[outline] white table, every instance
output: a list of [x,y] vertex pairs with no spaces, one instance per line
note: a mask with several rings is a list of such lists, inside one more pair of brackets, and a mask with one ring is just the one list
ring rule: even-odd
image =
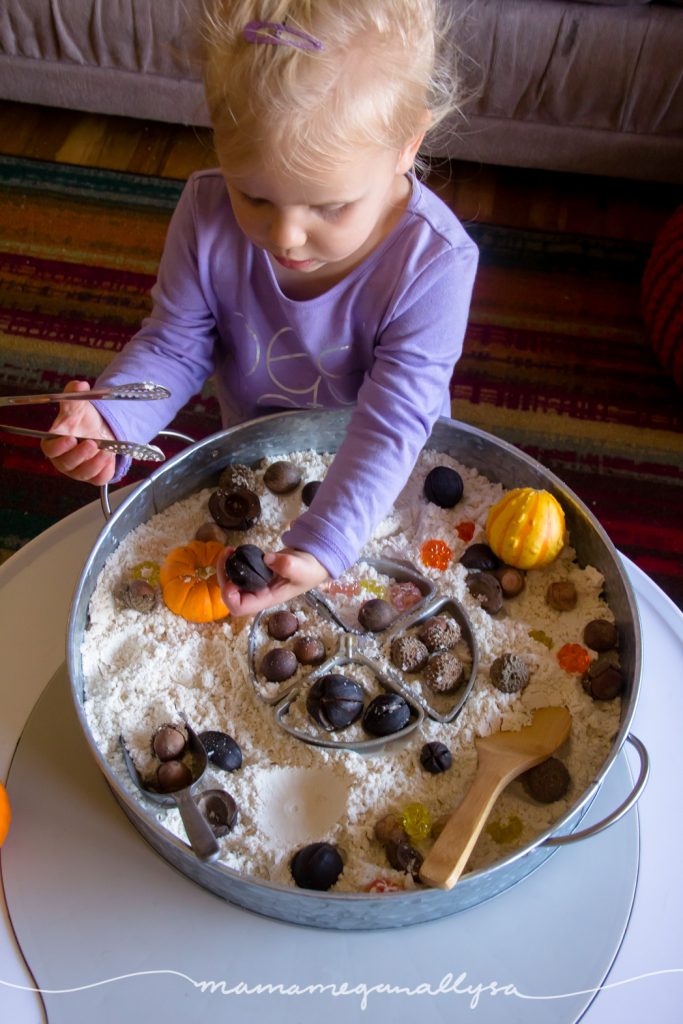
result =
[[[591,1024],[634,1024],[653,1019],[659,1024],[679,1024],[683,1017],[683,875],[680,864],[683,824],[679,810],[683,752],[680,735],[683,724],[683,616],[655,584],[628,560],[624,561],[638,600],[644,634],[644,682],[632,730],[651,752],[651,778],[638,806],[641,831],[640,869],[635,901],[627,932],[604,988],[583,1018]],[[39,536],[0,568],[0,617],[3,645],[0,727],[0,778],[6,779],[15,746],[38,696],[64,660],[66,625],[72,592],[86,558],[103,524],[99,503],[93,502]],[[44,1020],[40,1002],[30,990],[34,983],[15,944],[3,894],[0,898],[3,919],[0,925],[0,1020],[28,1024]],[[291,1020],[297,1019],[294,1001]]]

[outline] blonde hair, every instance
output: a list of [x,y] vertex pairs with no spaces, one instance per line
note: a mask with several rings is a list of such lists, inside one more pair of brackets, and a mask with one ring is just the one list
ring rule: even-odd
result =
[[[254,159],[283,166],[292,174],[313,177],[317,170],[331,169],[359,148],[377,146],[399,150],[426,130],[433,132],[457,104],[453,54],[441,52],[449,33],[439,25],[439,11],[446,7],[435,0],[205,0],[203,26],[205,91],[221,161],[237,168]],[[247,42],[243,28],[254,21],[274,22],[313,36],[323,47],[303,50],[292,46]]]

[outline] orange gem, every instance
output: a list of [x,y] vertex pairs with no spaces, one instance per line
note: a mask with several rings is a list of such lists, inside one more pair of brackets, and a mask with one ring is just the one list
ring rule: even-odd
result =
[[566,671],[570,673],[581,674],[586,671],[590,663],[590,656],[587,650],[583,646],[574,643],[570,643],[563,646],[557,653],[557,659],[561,667]]
[[430,539],[422,545],[420,553],[422,561],[426,566],[440,570],[445,570],[448,566],[452,558],[453,553],[449,546],[443,541],[438,539]]
[[468,543],[472,538],[475,531],[475,523],[471,521],[464,521],[456,525],[456,530],[461,540]]
[[8,834],[11,818],[11,810],[7,791],[0,782],[0,847]]
[[383,877],[379,877],[375,879],[365,887],[365,892],[380,893],[395,892],[402,891],[403,887],[398,883],[390,879]]

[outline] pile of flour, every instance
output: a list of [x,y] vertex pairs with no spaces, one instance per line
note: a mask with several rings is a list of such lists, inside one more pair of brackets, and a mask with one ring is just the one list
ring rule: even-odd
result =
[[[469,543],[485,542],[486,511],[504,494],[501,486],[443,454],[424,450],[400,498],[363,551],[362,557],[408,559],[436,583],[439,594],[455,597],[467,610],[479,645],[479,673],[465,707],[453,724],[440,724],[426,717],[422,729],[372,755],[320,748],[298,741],[276,725],[273,707],[262,700],[252,682],[248,664],[249,622],[228,619],[198,626],[171,613],[160,601],[151,615],[121,608],[114,595],[133,567],[147,561],[161,565],[170,549],[189,542],[208,519],[209,488],[179,502],[131,532],[107,561],[93,595],[82,646],[86,715],[97,745],[148,816],[155,815],[171,833],[186,839],[177,810],[160,810],[138,796],[128,778],[118,744],[122,734],[141,774],[153,772],[150,740],[157,727],[186,718],[196,731],[219,730],[232,735],[243,751],[243,766],[230,775],[210,766],[201,787],[227,789],[238,804],[239,818],[232,832],[219,840],[221,863],[246,875],[293,886],[288,864],[295,850],[310,842],[327,841],[338,846],[346,865],[334,891],[359,891],[380,875],[412,888],[411,878],[390,868],[373,831],[376,820],[413,802],[424,803],[435,821],[454,809],[471,783],[477,763],[474,739],[501,729],[516,730],[528,723],[535,707],[565,705],[573,716],[571,736],[557,754],[565,763],[573,780],[566,798],[549,805],[537,804],[516,780],[499,797],[490,819],[499,838],[511,820],[522,833],[502,844],[484,829],[467,869],[484,868],[530,842],[567,811],[600,773],[619,727],[620,701],[596,702],[584,692],[579,677],[561,670],[555,654],[566,643],[581,643],[584,625],[594,618],[614,618],[601,596],[603,580],[596,568],[579,568],[569,545],[547,568],[527,572],[525,589],[492,618],[468,592],[459,558]],[[300,489],[288,496],[273,496],[262,483],[264,467],[254,473],[263,515],[249,532],[231,535],[229,543],[253,542],[265,550],[277,550],[281,534],[301,510]],[[462,475],[465,493],[455,509],[444,510],[426,501],[422,493],[425,475],[436,465],[450,466]],[[523,656],[531,671],[531,680],[521,694],[504,695],[489,683],[489,667],[496,657],[509,651]],[[452,766],[440,775],[429,775],[418,759],[423,743],[439,740],[452,752]],[[556,612],[543,599],[549,582],[570,579],[579,594],[575,610]],[[422,566],[419,547],[429,538],[444,539],[455,555],[444,572]],[[308,451],[281,455],[301,467],[304,481],[322,479],[332,458]],[[319,615],[302,600],[295,605],[303,633],[320,631]],[[457,534],[456,524],[468,520],[477,524],[473,538],[465,544]],[[539,629],[553,640],[552,650],[529,635]],[[335,631],[327,625],[327,651],[335,646]],[[430,841],[417,848],[426,854]],[[376,655],[383,657],[378,637]]]

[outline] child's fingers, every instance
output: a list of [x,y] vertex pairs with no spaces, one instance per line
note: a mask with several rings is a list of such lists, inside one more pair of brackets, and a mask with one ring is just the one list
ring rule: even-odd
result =
[[224,600],[232,615],[239,616],[251,616],[263,610],[290,600],[302,593],[305,589],[300,586],[278,578],[272,585],[256,592],[241,591],[235,587],[228,590],[224,595]]
[[[63,433],[77,433],[79,425],[82,421],[89,404],[80,401],[76,402],[64,400],[59,403],[59,411],[50,429]],[[90,390],[90,386],[87,381],[80,381],[74,380],[69,382],[64,389],[65,393],[86,392]]]
[[297,585],[301,588],[307,589],[320,583],[328,578],[328,573],[317,559],[310,553],[285,549],[281,552],[266,554],[264,561],[276,574],[284,580]]
[[54,461],[61,458],[76,447],[79,442],[72,436],[66,434],[62,437],[51,439],[41,440],[40,445],[41,449],[48,459]]
[[264,560],[275,574],[270,585],[257,592],[242,591],[226,577],[225,562],[235,548],[226,548],[217,561],[216,568],[223,599],[233,616],[250,616],[270,607],[290,600],[326,579],[329,574],[313,556],[305,552],[290,551],[286,549],[280,552],[266,554]]
[[112,453],[98,449],[96,443],[92,441],[76,442],[73,437],[68,437],[43,442],[43,450],[58,471],[79,481],[100,485],[108,481],[115,474],[115,457]]

